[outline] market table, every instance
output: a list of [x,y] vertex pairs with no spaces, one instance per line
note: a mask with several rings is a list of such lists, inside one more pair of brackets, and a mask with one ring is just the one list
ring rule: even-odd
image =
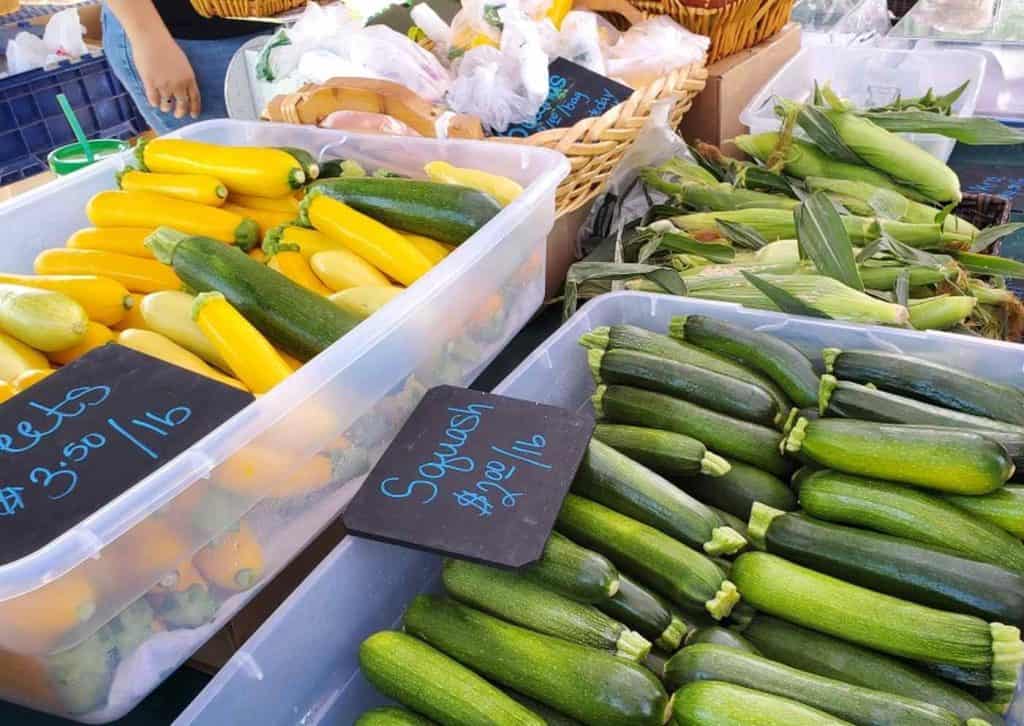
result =
[[[1024,146],[1008,147],[966,147],[958,145],[949,163],[958,173],[965,177],[964,190],[1004,195],[1013,201],[1013,221],[1024,221]],[[122,719],[113,723],[119,726],[149,726],[170,724],[206,685],[210,677],[185,665],[172,675],[134,710]],[[489,390],[499,382],[527,355],[559,327],[561,308],[554,304],[539,313],[512,341],[507,347],[473,384],[474,389]],[[25,709],[0,700],[0,723],[24,726],[62,726],[73,722]],[[1024,260],[1024,231],[1003,239],[1002,252],[1004,256]],[[1018,287],[1018,295],[1024,291]]]

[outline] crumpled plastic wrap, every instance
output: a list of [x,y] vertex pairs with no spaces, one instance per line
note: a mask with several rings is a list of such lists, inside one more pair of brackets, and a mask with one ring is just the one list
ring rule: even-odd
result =
[[8,42],[6,50],[7,70],[13,75],[68,59],[75,59],[89,52],[83,40],[84,31],[76,8],[70,8],[57,13],[48,21],[42,38],[28,32],[21,32]]
[[710,45],[710,38],[690,32],[667,16],[656,16],[629,28],[606,51],[607,75],[634,88],[646,85],[676,69],[700,60],[706,53]]

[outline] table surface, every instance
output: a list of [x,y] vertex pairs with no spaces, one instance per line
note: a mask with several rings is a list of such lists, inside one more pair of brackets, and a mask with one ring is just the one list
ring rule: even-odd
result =
[[[959,144],[949,162],[956,171],[971,180],[964,190],[1004,195],[1013,199],[1014,221],[1024,221],[1024,146],[1010,147],[965,147]],[[170,724],[209,682],[209,676],[186,666],[178,670],[128,715],[115,723],[119,726],[150,726]],[[496,385],[530,352],[557,329],[560,321],[560,306],[547,307],[524,328],[473,385],[476,389],[489,390]],[[0,724],[17,724],[21,726],[66,726],[73,722],[24,709],[0,700]],[[1024,231],[1003,239],[1002,255],[1024,260]]]

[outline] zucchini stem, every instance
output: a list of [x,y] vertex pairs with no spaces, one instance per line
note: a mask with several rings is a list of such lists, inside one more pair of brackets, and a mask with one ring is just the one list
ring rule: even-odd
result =
[[725,526],[715,527],[712,531],[712,539],[703,544],[703,548],[706,553],[712,556],[735,554],[743,549],[747,544],[747,540],[741,534],[731,527]]
[[785,512],[759,502],[754,502],[752,507],[748,525],[748,537],[751,543],[760,550],[765,550],[765,539],[768,528],[773,520],[779,516],[785,514]]
[[614,597],[619,591],[621,586],[621,580],[616,576],[614,580],[608,585],[607,592],[607,597],[610,598]]
[[782,433],[787,436],[801,416],[800,409],[796,407],[790,408],[790,410],[783,426]]
[[830,348],[832,347],[822,349],[822,356],[825,366],[826,372],[833,375],[835,362],[842,351],[838,348]]
[[628,629],[624,629],[617,640],[616,647],[616,655],[630,660],[636,662],[643,660],[650,653],[651,647],[651,643],[638,633]]
[[836,388],[838,382],[835,376],[830,374],[826,374],[821,377],[819,389],[819,405],[818,409],[820,414],[824,416],[828,408],[830,400]]
[[591,399],[594,410],[595,416],[598,419],[604,419],[603,406],[603,401],[607,386],[599,383]]
[[726,459],[708,450],[707,451],[701,461],[701,473],[706,476],[717,477],[723,476],[731,471],[731,466]]
[[686,623],[673,612],[670,623],[656,640],[655,645],[664,650],[671,652],[675,652],[681,644],[688,631]]
[[780,451],[783,455],[787,453],[794,454],[799,453],[802,447],[808,422],[806,418],[800,417],[792,429],[780,444]]
[[588,365],[595,383],[602,384],[602,377],[601,372],[603,359],[605,355],[606,351],[602,349],[589,348],[587,352]]
[[705,607],[711,616],[716,620],[721,620],[729,615],[740,600],[740,594],[734,583],[728,580],[723,580],[719,589],[713,598],[709,600],[705,603]]
[[189,236],[170,227],[160,227],[147,237],[144,243],[154,254],[157,260],[165,264],[172,264],[176,250],[179,244],[189,238]]
[[593,349],[607,350],[610,343],[610,326],[600,326],[581,336],[579,342],[584,348]]
[[1022,663],[1024,663],[1024,645],[1021,641],[1020,631],[1017,627],[991,622],[990,629],[992,644],[992,662],[990,676],[992,691],[992,698],[987,704],[999,714],[1005,714],[1013,698]]
[[683,315],[681,316],[674,316],[670,321],[668,330],[669,332],[669,336],[685,342],[686,339],[685,333],[686,321],[689,316]]

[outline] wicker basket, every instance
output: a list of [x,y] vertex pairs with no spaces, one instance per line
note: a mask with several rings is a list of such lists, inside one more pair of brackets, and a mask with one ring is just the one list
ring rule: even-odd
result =
[[192,5],[199,14],[205,17],[269,17],[306,5],[307,0],[191,0]]
[[709,63],[757,45],[780,31],[789,21],[794,0],[629,0],[632,4],[648,15],[668,15],[691,31],[711,38],[708,61]]
[[0,16],[12,14],[18,11],[20,7],[20,0],[0,0]]
[[[1005,224],[1009,222],[1012,210],[1012,206],[1009,199],[996,195],[981,193],[964,193],[962,201],[953,211],[957,216],[969,222],[979,229]],[[997,240],[992,246],[984,251],[989,254],[999,255],[1001,240]]]

